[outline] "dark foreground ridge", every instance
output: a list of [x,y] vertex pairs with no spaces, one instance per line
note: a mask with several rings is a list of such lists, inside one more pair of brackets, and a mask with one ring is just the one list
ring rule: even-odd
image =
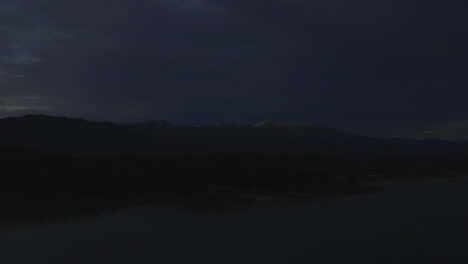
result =
[[200,210],[221,208],[227,210],[249,206],[261,203],[286,203],[302,201],[313,198],[369,192],[378,190],[371,185],[373,180],[398,178],[463,176],[468,175],[468,159],[441,160],[421,159],[416,160],[354,161],[331,156],[297,155],[265,155],[248,153],[228,154],[216,154],[197,156],[163,157],[137,156],[87,157],[58,156],[32,151],[11,149],[0,151],[0,206],[1,210],[0,223],[15,222],[19,219],[37,219],[54,217],[59,218],[83,215],[95,215],[107,209],[115,209],[147,204],[167,203]]
[[363,191],[369,189],[361,183],[363,175],[356,163],[334,157],[312,156],[261,155],[248,153],[242,154],[217,154],[198,156],[164,157],[124,156],[91,158],[58,156],[29,151],[5,151],[0,156],[0,164],[2,171],[0,201],[6,203],[14,202],[95,201],[124,203],[155,202],[171,202],[187,204],[226,205],[259,201],[282,200],[328,195],[345,192]]

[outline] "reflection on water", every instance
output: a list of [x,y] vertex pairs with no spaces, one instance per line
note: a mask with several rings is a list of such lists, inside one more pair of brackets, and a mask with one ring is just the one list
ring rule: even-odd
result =
[[155,263],[347,263],[468,263],[468,184],[468,178],[453,179],[437,179],[411,180],[381,183],[389,188],[385,192],[361,195],[343,196],[332,199],[310,202],[306,205],[284,206],[260,206],[240,211],[217,213],[197,213],[184,209],[168,206],[147,206],[116,213],[107,212],[94,219],[85,218],[64,222],[41,223],[27,226],[3,227],[0,231],[0,258],[3,263]]

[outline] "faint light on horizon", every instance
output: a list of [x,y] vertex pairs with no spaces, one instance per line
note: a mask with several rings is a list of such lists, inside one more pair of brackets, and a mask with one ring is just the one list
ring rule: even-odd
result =
[[0,112],[10,113],[28,111],[33,111],[49,109],[49,107],[45,103],[43,98],[39,96],[29,95],[24,96],[10,96],[0,97]]
[[423,139],[427,139],[434,138],[452,140],[464,140],[468,139],[468,121],[462,121],[458,122],[454,122],[442,124],[433,127],[422,131],[415,138]]

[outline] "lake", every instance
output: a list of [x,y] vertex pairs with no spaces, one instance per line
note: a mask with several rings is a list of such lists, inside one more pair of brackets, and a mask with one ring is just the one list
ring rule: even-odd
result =
[[260,205],[251,208],[219,212],[201,212],[168,205],[144,206],[117,212],[106,212],[95,218],[81,218],[64,221],[53,220],[33,224],[0,226],[0,261],[7,264],[24,263],[84,263],[88,264],[99,263],[205,263],[370,263],[468,263],[468,177],[462,178],[405,180],[374,183],[387,189],[377,193],[341,196],[292,205]]

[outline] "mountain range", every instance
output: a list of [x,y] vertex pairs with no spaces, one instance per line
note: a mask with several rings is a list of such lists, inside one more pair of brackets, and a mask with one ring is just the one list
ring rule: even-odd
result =
[[356,135],[339,130],[298,123],[264,121],[259,123],[222,124],[209,126],[177,126],[165,121],[152,121],[131,124],[127,123],[98,122],[72,118],[37,115],[27,115],[22,117],[11,117],[0,119],[0,148],[21,148],[62,155],[95,156],[122,155],[153,155],[164,156],[247,152],[267,154],[302,155],[310,154],[319,155],[331,155],[347,158],[360,159],[391,158],[440,157],[451,157],[465,154],[468,150],[468,143],[443,140],[419,140],[400,138],[379,138]]

